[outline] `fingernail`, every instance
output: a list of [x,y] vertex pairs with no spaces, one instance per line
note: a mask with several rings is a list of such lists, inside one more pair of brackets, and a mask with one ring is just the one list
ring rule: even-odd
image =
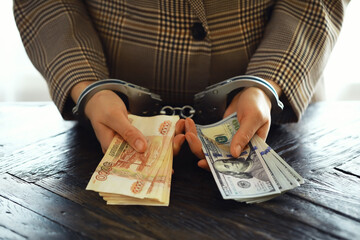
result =
[[241,152],[241,146],[239,145],[237,145],[235,150],[236,156],[237,157],[239,157]]
[[137,139],[135,142],[135,150],[138,151],[138,152],[143,150],[144,146],[143,140],[142,142],[140,139]]

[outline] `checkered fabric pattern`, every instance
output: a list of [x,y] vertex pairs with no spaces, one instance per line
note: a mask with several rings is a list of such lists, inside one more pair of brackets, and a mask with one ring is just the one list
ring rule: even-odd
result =
[[147,88],[161,95],[166,104],[177,105],[192,104],[193,95],[207,86],[234,76],[248,74],[276,81],[283,91],[282,100],[286,106],[278,121],[282,122],[298,120],[308,105],[340,30],[347,1],[335,0],[331,1],[311,0],[304,1],[294,0],[227,0],[135,0],[14,0],[14,15],[26,50],[31,60],[47,81],[51,95],[64,118],[69,118],[74,103],[70,97],[70,90],[76,83],[86,80],[96,81],[108,78],[121,79]]

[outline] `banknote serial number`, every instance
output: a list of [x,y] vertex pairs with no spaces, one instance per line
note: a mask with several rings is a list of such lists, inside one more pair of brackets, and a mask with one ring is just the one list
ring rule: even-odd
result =
[[108,176],[110,173],[112,169],[112,163],[110,162],[104,162],[102,166],[100,167],[100,171],[99,169],[97,176],[96,174],[96,180],[101,181],[106,181]]

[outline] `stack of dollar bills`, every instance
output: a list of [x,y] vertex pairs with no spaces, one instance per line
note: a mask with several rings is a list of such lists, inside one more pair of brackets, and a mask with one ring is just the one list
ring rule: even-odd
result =
[[138,205],[169,206],[171,178],[172,174],[173,150],[172,144],[175,131],[175,125],[179,118],[178,116],[167,116],[141,117],[133,115],[129,115],[128,117],[132,125],[139,129],[147,139],[148,146],[144,153],[139,153],[132,148],[124,139],[117,135],[114,137],[107,151],[92,176],[85,190],[92,190],[98,192],[109,205]]
[[197,125],[197,131],[202,144],[203,151],[217,185],[224,199],[233,199],[237,201],[249,203],[259,203],[273,198],[304,183],[303,178],[257,135],[252,138],[247,147],[238,158],[234,158],[230,153],[230,144],[233,136],[239,128],[239,122],[237,121],[236,112],[221,121],[208,125]]

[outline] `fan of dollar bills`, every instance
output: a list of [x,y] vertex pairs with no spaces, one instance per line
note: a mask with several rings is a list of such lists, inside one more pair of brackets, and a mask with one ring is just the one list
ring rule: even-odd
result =
[[233,199],[237,201],[251,203],[257,203],[265,201],[275,197],[284,192],[292,189],[304,183],[303,178],[292,168],[272,149],[257,135],[252,138],[246,149],[242,152],[238,158],[233,158],[230,153],[230,143],[233,136],[239,128],[239,124],[237,120],[236,112],[221,121],[210,125],[203,126],[197,124],[197,131],[202,144],[203,151],[217,185],[224,199]]
[[[148,147],[145,153],[138,153],[119,136],[115,136],[103,158],[93,174],[86,189],[98,192],[109,205],[138,205],[169,206],[173,154],[172,149],[172,143],[175,130],[175,125],[179,118],[178,116],[167,116],[141,117],[133,115],[129,115],[130,122],[141,131],[147,139]],[[198,135],[202,143],[204,153],[218,187],[224,199],[232,199],[243,202],[252,203],[262,202],[277,196],[282,193],[298,186],[304,182],[303,178],[293,169],[272,149],[257,135],[253,137],[247,147],[238,158],[233,158],[230,153],[230,143],[233,136],[239,127],[235,113],[219,122],[207,126],[197,125]]]

